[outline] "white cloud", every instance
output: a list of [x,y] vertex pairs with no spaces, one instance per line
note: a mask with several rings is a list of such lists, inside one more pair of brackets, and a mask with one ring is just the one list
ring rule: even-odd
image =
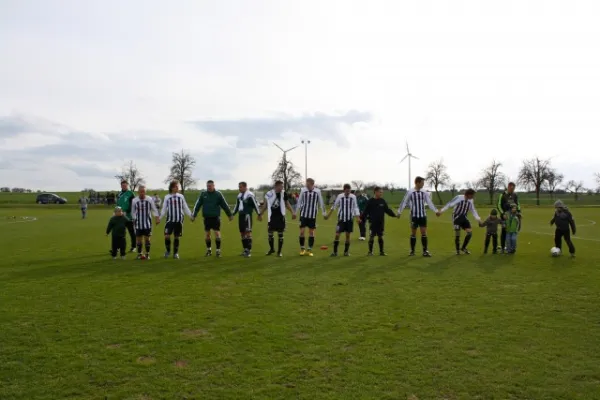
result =
[[[200,181],[219,175],[223,186],[235,186],[238,180],[266,182],[279,153],[266,144],[273,139],[290,148],[302,137],[309,137],[309,174],[322,182],[339,182],[358,179],[406,184],[406,165],[399,165],[407,138],[419,159],[413,165],[415,173],[422,173],[430,161],[444,157],[456,182],[471,180],[493,157],[505,163],[505,172],[514,178],[524,157],[550,157],[569,179],[582,179],[591,187],[593,171],[600,170],[597,154],[600,120],[600,45],[599,6],[597,1],[517,0],[498,2],[433,0],[428,2],[307,0],[300,2],[225,0],[214,2],[107,1],[100,3],[65,1],[59,6],[27,0],[0,2],[0,115],[12,117],[0,125],[0,184],[18,179],[24,186],[49,185],[53,189],[76,189],[94,184],[105,189],[115,183],[101,174],[118,169],[128,158],[136,158],[156,186],[162,183],[171,152],[186,147],[198,154]],[[34,154],[53,164],[39,172],[6,169],[7,164],[29,165]],[[331,116],[345,116],[352,109],[369,116],[367,125],[338,123]],[[300,148],[289,155],[303,169],[305,156]],[[74,165],[77,172],[56,165]],[[326,116],[324,124],[314,118],[320,115]],[[200,121],[195,129],[188,121]],[[101,168],[99,178],[92,168]]]

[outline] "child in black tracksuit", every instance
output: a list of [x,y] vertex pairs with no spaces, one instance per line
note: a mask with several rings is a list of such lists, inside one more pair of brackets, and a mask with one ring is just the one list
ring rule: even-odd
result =
[[556,225],[555,236],[554,238],[556,247],[562,250],[562,239],[564,239],[569,249],[570,254],[573,258],[575,255],[575,248],[571,239],[571,232],[574,236],[576,233],[576,226],[572,215],[567,206],[562,201],[558,200],[555,204],[555,212],[554,217],[550,220],[550,225]]
[[498,212],[496,209],[492,209],[488,218],[484,221],[479,223],[480,227],[486,227],[486,235],[484,249],[484,254],[487,254],[490,243],[492,240],[493,250],[493,254],[497,254],[498,238],[498,228],[503,222],[503,218],[498,216]]
[[123,260],[125,257],[126,245],[126,241],[125,236],[127,229],[127,225],[130,221],[124,214],[121,207],[116,207],[114,214],[111,218],[106,229],[106,234],[107,236],[112,233],[112,239],[111,254],[114,260],[116,259],[117,251],[120,250],[120,255]]

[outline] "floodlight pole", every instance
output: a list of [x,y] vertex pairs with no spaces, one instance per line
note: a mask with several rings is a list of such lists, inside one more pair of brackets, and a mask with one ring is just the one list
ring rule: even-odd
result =
[[304,145],[305,151],[305,175],[304,180],[308,179],[308,166],[307,168],[308,162],[307,154],[308,152],[308,144],[312,143],[308,140],[305,139],[300,142]]

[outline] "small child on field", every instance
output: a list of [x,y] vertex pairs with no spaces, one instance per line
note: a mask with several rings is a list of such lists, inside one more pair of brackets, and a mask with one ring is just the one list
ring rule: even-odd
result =
[[115,260],[117,255],[117,250],[120,250],[121,259],[125,259],[126,249],[126,237],[128,218],[125,216],[121,207],[115,207],[114,214],[109,221],[106,231],[107,236],[112,233],[112,240],[111,255]]
[[484,254],[487,254],[490,243],[492,241],[493,250],[493,254],[497,254],[498,242],[498,227],[503,223],[502,218],[498,218],[498,213],[496,209],[492,209],[488,218],[484,221],[479,223],[479,227],[486,227],[486,235],[484,249]]
[[567,206],[561,201],[559,200],[555,202],[555,213],[549,225],[556,225],[555,236],[555,247],[556,247],[562,250],[562,239],[564,239],[569,249],[571,257],[575,257],[575,248],[571,240],[571,234],[576,235],[576,226],[572,215]]
[[521,227],[521,221],[520,217],[518,213],[518,209],[516,204],[512,204],[510,212],[506,214],[505,218],[506,226],[506,238],[507,254],[513,254],[516,252],[517,244],[517,236],[520,231]]

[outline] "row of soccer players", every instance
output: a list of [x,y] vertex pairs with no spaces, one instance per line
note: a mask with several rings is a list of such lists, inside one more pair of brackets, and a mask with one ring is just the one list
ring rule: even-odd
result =
[[[368,200],[363,213],[359,211],[357,198],[352,192],[349,184],[344,185],[344,192],[337,196],[333,206],[328,212],[325,208],[323,198],[313,179],[307,179],[298,199],[296,210],[291,207],[281,181],[276,182],[274,188],[266,193],[264,202],[261,207],[245,182],[239,183],[239,192],[232,212],[221,192],[215,189],[214,181],[207,181],[207,190],[201,193],[192,212],[187,205],[184,196],[179,193],[179,184],[176,180],[169,184],[169,194],[165,197],[160,215],[151,197],[147,196],[145,186],[139,189],[138,197],[127,196],[130,201],[120,201],[127,188],[123,188],[118,202],[126,214],[130,217],[137,247],[131,249],[138,252],[138,258],[147,258],[150,252],[153,217],[157,225],[166,216],[165,234],[165,257],[170,257],[173,243],[173,257],[178,258],[180,238],[183,234],[183,222],[186,214],[193,222],[201,211],[203,217],[206,248],[206,256],[211,256],[213,237],[217,256],[221,256],[221,211],[225,213],[231,221],[237,213],[243,251],[242,256],[251,257],[252,247],[253,213],[260,222],[267,211],[269,251],[267,255],[276,254],[281,257],[286,227],[286,212],[290,212],[293,219],[300,218],[300,255],[313,256],[317,215],[320,210],[324,218],[328,220],[333,212],[337,210],[337,222],[332,256],[338,256],[341,235],[345,235],[344,255],[349,256],[350,239],[354,229],[354,221],[366,220],[370,223],[369,255],[373,254],[374,243],[377,238],[381,256],[385,255],[383,238],[386,215],[399,218],[406,207],[410,209],[411,218],[410,255],[415,255],[416,233],[420,231],[424,257],[431,257],[428,247],[426,206],[439,216],[449,208],[454,209],[452,218],[456,234],[456,252],[469,254],[468,245],[472,235],[471,225],[467,217],[469,211],[481,223],[473,202],[474,190],[467,190],[464,195],[457,196],[440,211],[435,206],[428,191],[422,190],[425,180],[418,176],[415,181],[415,188],[407,192],[396,215],[389,207],[383,197],[383,190],[379,188],[374,189],[374,197]],[[461,247],[460,230],[467,232]],[[275,235],[277,235],[277,250],[275,246]],[[132,206],[127,210],[127,202]],[[145,254],[141,251],[144,246]]]

